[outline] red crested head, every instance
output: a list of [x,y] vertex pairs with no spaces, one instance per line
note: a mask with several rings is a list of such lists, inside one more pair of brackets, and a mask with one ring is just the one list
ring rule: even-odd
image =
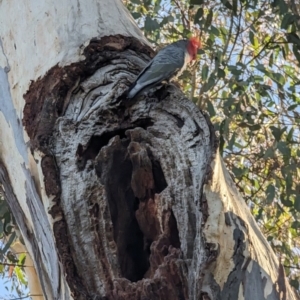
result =
[[196,59],[197,55],[197,50],[201,48],[201,43],[198,37],[192,37],[188,40],[188,44],[187,49],[189,54],[191,58],[191,61]]

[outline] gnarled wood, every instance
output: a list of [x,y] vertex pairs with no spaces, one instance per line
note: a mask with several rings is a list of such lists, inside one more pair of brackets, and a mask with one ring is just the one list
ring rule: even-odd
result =
[[[54,234],[60,258],[65,268],[68,283],[76,298],[96,295],[125,298],[137,296],[151,298],[156,294],[161,298],[200,295],[200,287],[194,288],[195,283],[199,281],[199,276],[189,265],[202,265],[206,258],[201,233],[202,222],[201,203],[202,187],[215,145],[214,134],[206,119],[196,107],[176,88],[163,89],[156,94],[163,95],[163,99],[145,98],[130,106],[122,96],[128,76],[135,70],[130,67],[142,67],[146,62],[144,54],[148,50],[131,39],[119,36],[103,38],[98,42],[92,42],[85,51],[87,60],[63,69],[55,66],[45,78],[33,83],[25,97],[24,124],[36,150],[47,152],[41,164],[45,178],[46,195],[53,198],[54,204],[50,209],[54,224]],[[89,74],[92,67],[97,71],[79,83],[74,73]],[[90,60],[90,53],[94,54],[96,62]],[[42,103],[35,106],[31,103]]]

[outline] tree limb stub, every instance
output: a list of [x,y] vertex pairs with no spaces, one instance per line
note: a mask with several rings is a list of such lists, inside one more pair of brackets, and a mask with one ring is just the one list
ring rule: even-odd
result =
[[[226,201],[223,190],[233,182],[223,180],[225,170],[215,169],[222,164],[216,155],[217,143],[212,125],[206,116],[174,86],[164,86],[152,96],[143,96],[135,103],[128,104],[121,96],[153,54],[150,48],[141,44],[137,40],[119,35],[93,40],[84,50],[85,60],[63,67],[55,66],[43,77],[32,83],[26,94],[23,123],[30,138],[32,152],[39,151],[45,154],[41,163],[46,194],[54,199],[49,211],[53,220],[53,229],[58,253],[68,285],[75,299],[236,299],[232,295],[250,300],[251,291],[249,283],[263,268],[269,276],[259,289],[258,294],[261,299],[278,299],[281,292],[291,296],[291,291],[284,291],[275,284],[277,271],[270,273],[276,259],[272,255],[267,269],[267,264],[260,268],[262,259],[245,250],[249,245],[244,241],[253,237],[244,229],[248,226],[254,226],[249,211],[224,209]],[[230,189],[232,205],[239,206],[237,192]],[[256,240],[264,250],[268,249],[263,236]],[[228,235],[230,250],[221,237],[223,233]]]

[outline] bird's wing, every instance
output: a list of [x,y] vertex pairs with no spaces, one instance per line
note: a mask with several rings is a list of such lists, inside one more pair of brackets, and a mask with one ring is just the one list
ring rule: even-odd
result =
[[143,83],[143,86],[147,86],[152,84],[156,82],[159,82],[170,77],[180,69],[182,68],[184,63],[185,57],[185,53],[180,48],[167,46],[167,47],[161,50],[154,58],[145,68],[141,73],[135,81]]
[[168,78],[172,76],[172,74],[176,72],[179,68],[178,66],[177,68],[172,64],[168,64],[164,63],[166,64],[154,64],[143,72],[140,76],[140,78],[136,81],[142,83],[146,86],[153,83],[161,81]]
[[175,46],[171,44],[160,51],[158,53],[139,75],[136,80],[132,87],[128,90],[128,97],[131,98],[133,97],[142,90],[147,87],[152,86],[162,81],[170,78],[178,72],[183,66],[185,62],[185,52],[183,48]]
[[184,49],[181,48],[176,46],[173,44],[172,44],[159,51],[159,53],[154,57],[153,62],[155,64],[167,63],[165,62],[168,61],[168,63],[173,64],[177,66],[177,68],[181,68],[183,64],[185,57],[185,53]]

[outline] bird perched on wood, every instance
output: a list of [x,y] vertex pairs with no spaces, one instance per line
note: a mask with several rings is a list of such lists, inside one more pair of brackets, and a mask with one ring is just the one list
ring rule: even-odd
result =
[[160,83],[163,81],[169,81],[171,78],[179,76],[186,67],[188,63],[196,59],[197,51],[201,46],[200,39],[193,37],[187,40],[180,40],[171,44],[160,50],[157,54],[142,71],[127,92],[127,98],[133,98],[143,91]]

